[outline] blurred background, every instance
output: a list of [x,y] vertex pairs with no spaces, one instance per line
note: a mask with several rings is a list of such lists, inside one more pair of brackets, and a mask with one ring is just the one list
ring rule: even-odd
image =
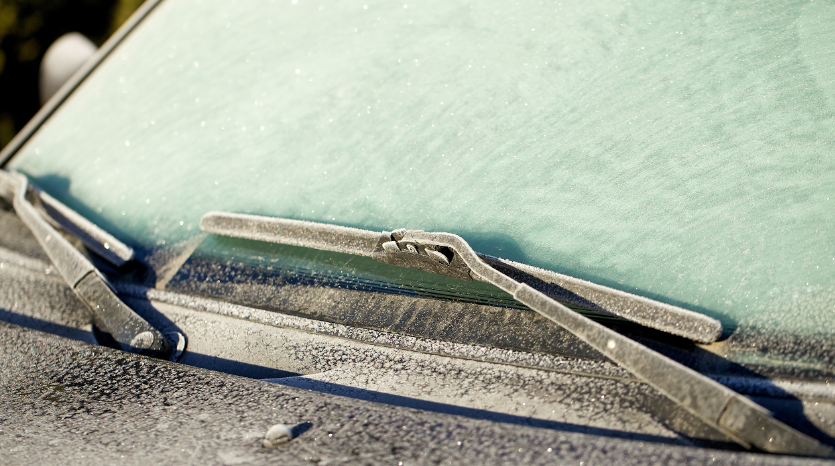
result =
[[0,0],[0,148],[6,145],[40,108],[39,87],[39,67],[47,48],[57,39],[67,33],[76,32],[83,34],[98,47],[140,6],[143,0]]

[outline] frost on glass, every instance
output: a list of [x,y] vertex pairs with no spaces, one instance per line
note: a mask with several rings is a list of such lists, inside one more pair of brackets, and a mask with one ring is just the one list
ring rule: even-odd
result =
[[481,252],[547,268],[717,316],[728,326],[775,327],[801,334],[831,334],[835,328],[835,251],[832,236],[835,213],[835,5],[831,2],[788,2],[772,9],[753,1],[691,3],[676,1],[645,5],[622,2],[376,2],[239,2],[168,0],[92,75],[12,162],[50,192],[128,242],[143,247],[168,247],[197,235],[200,216],[211,210],[282,216],[376,230],[407,228],[455,232]]

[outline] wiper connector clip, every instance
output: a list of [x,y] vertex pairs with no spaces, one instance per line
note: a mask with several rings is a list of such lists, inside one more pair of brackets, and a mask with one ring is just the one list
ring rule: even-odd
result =
[[415,269],[463,280],[472,281],[474,278],[468,265],[449,247],[416,241],[411,239],[414,235],[424,233],[419,230],[412,230],[401,229],[390,232],[382,232],[379,240],[371,255],[373,259],[379,262]]

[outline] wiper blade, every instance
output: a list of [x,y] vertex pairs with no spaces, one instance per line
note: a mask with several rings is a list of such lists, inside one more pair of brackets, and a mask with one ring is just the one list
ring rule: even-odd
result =
[[81,241],[85,246],[116,267],[121,267],[132,260],[135,252],[131,248],[48,194],[35,187],[30,185],[30,187],[34,193],[47,220],[55,226],[59,227]]
[[[459,257],[447,250],[401,240],[406,230],[382,233],[347,227],[296,220],[229,213],[209,212],[202,218],[200,226],[206,232],[223,235],[370,257],[380,262],[409,267],[464,280],[481,280],[473,276],[470,269]],[[708,316],[671,305],[540,268],[476,253],[479,258],[502,273],[520,282],[525,283],[561,302],[592,311],[615,316],[652,328],[701,343],[712,343],[721,336],[722,326],[719,321]]]
[[[0,171],[0,194],[12,194],[12,204],[17,214],[30,230],[49,257],[55,268],[77,295],[91,309],[96,327],[110,336],[121,350],[166,359],[179,356],[184,348],[184,339],[179,334],[174,348],[163,335],[118,298],[101,272],[48,222],[27,198],[28,193],[44,198],[44,193],[31,188],[25,175]],[[105,238],[109,241],[108,245],[117,244],[110,236],[85,219],[84,222],[73,224],[75,230],[87,233],[88,241]],[[49,196],[48,205],[66,222],[79,221],[82,217]]]
[[[33,201],[32,205],[45,220],[55,227],[60,228],[79,240],[88,248],[114,266],[118,268],[133,260],[134,252],[132,248],[125,244],[39,188],[29,183],[28,188]],[[16,189],[16,182],[7,172],[2,172],[0,182],[0,196],[12,202],[14,198]]]
[[723,385],[636,342],[566,307],[547,295],[503,271],[506,262],[478,255],[461,237],[448,233],[434,233],[412,230],[398,230],[380,233],[305,221],[216,212],[210,212],[201,219],[201,229],[211,233],[368,256],[387,263],[453,276],[465,277],[490,283],[510,294],[518,301],[564,328],[616,363],[659,391],[675,403],[746,448],[755,447],[767,452],[828,457],[833,455],[833,449],[773,418],[769,411]]

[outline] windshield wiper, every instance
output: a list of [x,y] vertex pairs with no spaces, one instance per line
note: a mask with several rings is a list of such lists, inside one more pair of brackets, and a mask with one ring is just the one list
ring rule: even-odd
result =
[[477,280],[492,284],[513,296],[516,300],[564,328],[706,423],[746,448],[756,447],[767,452],[816,456],[833,456],[833,449],[773,418],[769,411],[736,392],[693,370],[572,310],[525,282],[527,266],[477,254],[461,237],[448,233],[434,233],[404,229],[380,233],[320,223],[231,213],[209,212],[201,220],[201,229],[209,233],[367,256],[379,261],[464,279]]
[[119,267],[132,257],[132,250],[81,216],[51,197],[31,186],[24,175],[0,170],[0,193],[12,198],[12,204],[18,216],[33,234],[59,273],[74,292],[91,310],[96,327],[115,341],[117,348],[130,352],[166,359],[177,359],[182,352],[185,344],[184,336],[176,334],[174,346],[156,329],[120,300],[100,271],[78,250],[52,226],[26,196],[33,196],[48,214],[51,221],[63,226],[68,224],[67,233],[78,232],[78,238],[95,251],[102,251],[103,257]]

